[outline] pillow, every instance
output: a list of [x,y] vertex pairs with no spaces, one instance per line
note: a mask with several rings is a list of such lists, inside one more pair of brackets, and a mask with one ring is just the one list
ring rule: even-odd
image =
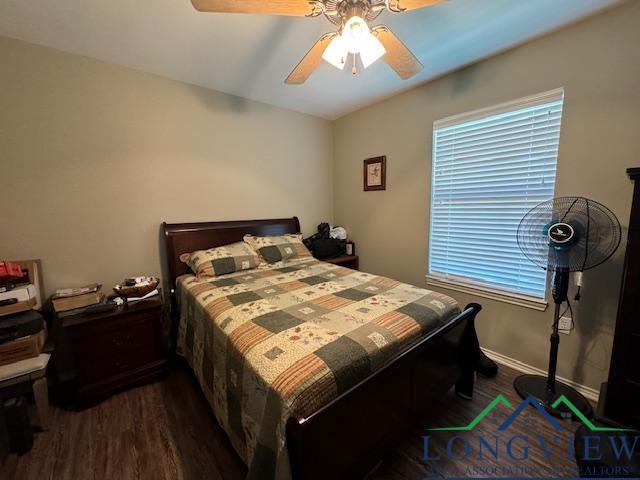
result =
[[248,234],[244,236],[244,241],[252,248],[260,254],[260,255],[267,263],[272,264],[284,260],[308,257],[313,257],[302,241],[302,234],[289,234],[278,236],[255,236]]
[[230,244],[206,250],[202,250],[184,254],[180,256],[180,260],[188,265],[197,277],[207,276],[211,277],[254,268],[260,264],[260,258],[256,251],[243,241]]

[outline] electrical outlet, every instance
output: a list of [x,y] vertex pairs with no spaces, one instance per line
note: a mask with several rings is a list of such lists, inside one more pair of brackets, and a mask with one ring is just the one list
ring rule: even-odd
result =
[[560,333],[566,334],[569,335],[571,331],[572,324],[572,320],[571,317],[566,317],[562,316],[559,320],[558,328]]

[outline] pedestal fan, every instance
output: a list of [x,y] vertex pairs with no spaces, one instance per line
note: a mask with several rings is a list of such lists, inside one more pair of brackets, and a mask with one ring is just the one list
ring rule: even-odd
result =
[[531,394],[550,413],[559,417],[573,417],[573,413],[562,403],[554,408],[553,404],[560,395],[564,395],[571,403],[587,417],[592,416],[592,408],[587,399],[574,389],[556,380],[556,372],[559,342],[559,325],[561,305],[567,301],[567,309],[571,312],[571,304],[567,297],[570,273],[575,272],[575,282],[579,289],[575,299],[579,299],[583,271],[597,266],[606,261],[617,249],[621,240],[621,229],[618,219],[608,208],[597,202],[581,197],[560,197],[542,203],[533,208],[522,218],[517,231],[517,239],[519,247],[526,257],[535,264],[552,272],[551,287],[555,307],[547,377],[536,375],[521,375],[514,380],[514,388],[521,397],[526,398]]

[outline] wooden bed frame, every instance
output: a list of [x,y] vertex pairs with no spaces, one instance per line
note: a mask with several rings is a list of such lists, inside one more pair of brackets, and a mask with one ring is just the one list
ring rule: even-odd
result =
[[[287,423],[287,439],[293,477],[297,479],[353,479],[362,477],[372,470],[405,433],[429,411],[429,404],[443,397],[455,384],[457,393],[470,398],[472,394],[475,368],[479,350],[473,320],[482,307],[477,304],[469,304],[462,313],[437,329],[422,337],[398,354],[385,366],[306,418],[290,418]],[[277,235],[300,232],[298,217],[283,219],[173,224],[163,223],[173,313],[175,313],[175,283],[178,276],[189,273],[189,268],[178,259],[184,253],[215,247],[242,240],[244,234],[265,235]],[[176,344],[177,320],[172,314],[172,344]]]

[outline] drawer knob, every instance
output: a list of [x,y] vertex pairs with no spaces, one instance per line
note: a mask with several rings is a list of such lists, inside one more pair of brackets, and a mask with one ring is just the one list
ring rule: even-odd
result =
[[114,338],[112,341],[113,345],[117,346],[121,346],[124,345],[129,342],[130,338],[130,336],[128,335],[123,338],[119,339],[118,338]]

